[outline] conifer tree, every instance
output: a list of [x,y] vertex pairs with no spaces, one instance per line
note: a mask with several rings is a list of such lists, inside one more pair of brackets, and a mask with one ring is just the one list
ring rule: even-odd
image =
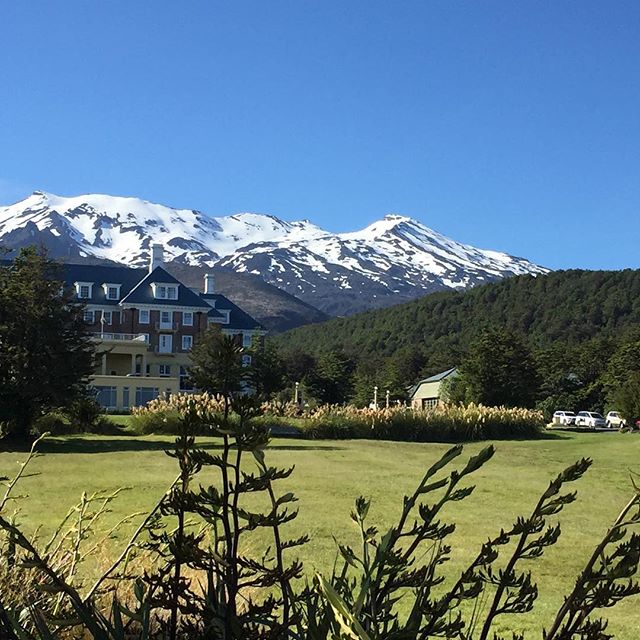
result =
[[34,419],[49,409],[66,407],[85,392],[88,379],[94,368],[95,349],[83,319],[83,306],[75,303],[71,292],[64,289],[58,264],[33,247],[22,250],[13,263],[0,269],[0,421],[14,438],[27,439]]

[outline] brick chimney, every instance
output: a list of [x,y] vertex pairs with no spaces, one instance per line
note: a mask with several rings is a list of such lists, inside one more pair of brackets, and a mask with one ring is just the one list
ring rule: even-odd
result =
[[163,257],[163,245],[159,243],[154,243],[151,247],[151,251],[149,267],[149,274],[157,267],[163,265],[164,258]]
[[204,294],[215,294],[214,276],[215,275],[207,273],[204,277]]

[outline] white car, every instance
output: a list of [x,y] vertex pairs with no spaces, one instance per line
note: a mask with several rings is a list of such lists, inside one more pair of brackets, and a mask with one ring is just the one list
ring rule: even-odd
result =
[[576,416],[575,412],[567,411],[554,411],[552,422],[555,424],[566,425],[570,425],[574,424]]
[[576,414],[575,425],[594,429],[597,428],[603,428],[607,426],[605,419],[602,415],[596,412],[581,411]]
[[609,428],[618,428],[626,426],[626,422],[619,412],[613,411],[609,411],[606,416],[606,426]]

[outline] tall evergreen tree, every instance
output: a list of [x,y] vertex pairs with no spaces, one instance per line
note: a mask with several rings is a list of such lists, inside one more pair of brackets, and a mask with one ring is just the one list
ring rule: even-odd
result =
[[83,306],[75,303],[71,292],[64,290],[59,265],[34,248],[23,249],[11,265],[0,269],[0,421],[13,437],[27,439],[33,420],[47,410],[67,406],[86,391],[86,385],[95,365],[95,347],[87,331],[83,316]]
[[191,359],[192,365],[189,370],[190,376],[195,386],[202,390],[230,397],[244,390],[250,376],[250,369],[243,365],[242,356],[244,350],[234,337],[223,334],[219,327],[214,325],[208,328],[196,342],[191,351]]
[[259,396],[271,397],[276,393],[283,390],[286,386],[285,375],[285,366],[277,348],[271,340],[267,340],[265,344],[261,345],[259,341],[255,341],[249,352],[252,358],[249,377],[253,388]]
[[465,400],[492,406],[529,407],[533,406],[538,392],[539,378],[532,355],[525,343],[517,334],[503,329],[492,328],[485,330],[471,348],[467,357],[460,366],[460,376],[457,384],[465,386]]
[[374,386],[381,386],[381,368],[382,364],[380,359],[371,357],[364,357],[359,362],[354,372],[353,379],[353,395],[350,401],[357,406],[362,407],[368,406],[373,402],[374,396]]
[[305,379],[306,385],[313,397],[322,403],[341,404],[345,402],[352,396],[354,363],[347,355],[340,351],[334,350],[321,354],[318,359],[316,368]]
[[602,386],[606,391],[607,403],[610,408],[620,411],[627,422],[627,426],[634,426],[636,420],[640,418],[640,340],[634,339],[629,342],[621,344],[615,351],[609,360],[606,371],[602,378]]
[[316,358],[311,354],[301,349],[295,349],[281,354],[285,370],[285,375],[290,387],[296,384],[296,382],[300,383],[309,376],[316,366]]

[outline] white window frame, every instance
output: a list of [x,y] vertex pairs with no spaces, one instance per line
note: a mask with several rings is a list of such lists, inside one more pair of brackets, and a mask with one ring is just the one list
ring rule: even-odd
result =
[[[92,294],[93,282],[74,282],[75,287],[77,296],[80,299],[92,299]],[[82,290],[85,286],[88,290],[88,295],[86,296],[81,295]]]
[[85,309],[83,315],[83,319],[86,324],[94,324],[95,322],[95,310]]
[[160,321],[161,325],[170,325],[172,322],[172,313],[169,311],[165,310],[161,310],[160,313]]
[[[106,300],[120,300],[120,293],[121,285],[116,283],[103,283],[103,288]],[[110,296],[110,290],[115,288],[116,296]]]
[[[139,311],[139,315],[138,320],[139,324],[149,324],[150,322],[150,310],[148,309],[140,309]],[[146,314],[146,320],[144,319],[143,318],[143,314]]]
[[113,316],[112,311],[108,310],[103,310],[102,313],[102,324],[107,325],[112,325]]
[[183,335],[182,338],[182,350],[184,351],[188,351],[192,349],[193,345],[193,336],[189,335]]
[[245,355],[242,355],[242,365],[243,367],[250,366],[252,361],[252,356],[247,354],[243,354]]
[[152,283],[151,285],[153,293],[155,299],[178,300],[178,285],[169,283]]
[[246,348],[253,346],[252,345],[252,341],[253,337],[251,333],[243,333],[242,336],[242,346]]
[[193,326],[194,315],[193,312],[183,312],[182,317],[182,322],[183,326]]
[[164,377],[170,377],[171,373],[171,365],[167,364],[160,364],[159,367],[159,376]]

